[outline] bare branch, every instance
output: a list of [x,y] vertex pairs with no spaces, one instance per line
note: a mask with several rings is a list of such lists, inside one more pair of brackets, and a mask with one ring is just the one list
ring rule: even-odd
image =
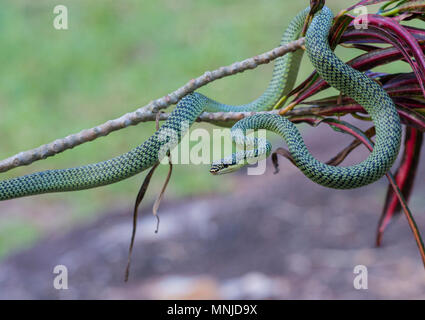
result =
[[159,99],[155,100],[131,113],[128,113],[116,119],[107,121],[107,122],[93,128],[83,130],[77,133],[41,146],[37,148],[19,153],[0,162],[0,172],[4,172],[16,167],[30,164],[35,161],[49,157],[84,143],[107,135],[111,132],[122,129],[131,125],[135,125],[141,122],[150,121],[155,119],[155,115],[158,111],[178,102],[182,98],[189,93],[211,82],[221,78],[239,73],[249,69],[253,69],[260,65],[269,63],[269,62],[290,52],[296,51],[302,47],[304,43],[304,37],[285,45],[281,46],[260,55],[252,57],[212,71],[207,71],[201,76],[191,80],[183,86],[171,93]]

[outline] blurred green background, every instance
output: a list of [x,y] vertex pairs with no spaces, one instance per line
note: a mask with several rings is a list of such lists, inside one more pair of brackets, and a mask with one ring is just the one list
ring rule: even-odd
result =
[[[120,116],[176,89],[190,79],[210,70],[269,50],[277,45],[287,24],[296,13],[307,6],[310,1],[274,0],[165,0],[151,1],[121,0],[61,1],[3,0],[0,12],[0,62],[2,73],[0,80],[0,158],[4,158]],[[63,231],[115,208],[128,208],[129,212],[143,178],[144,174],[110,186],[81,192],[46,195],[0,203],[0,258],[15,249],[29,245],[49,231]],[[2,174],[2,179],[45,169],[70,167],[104,160],[125,152],[139,144],[155,131],[153,123],[141,123],[43,161]],[[248,102],[260,95],[266,87],[271,74],[272,64],[212,83],[198,91],[223,102],[239,104]],[[229,191],[233,186],[231,177],[211,177],[206,166],[177,165],[166,193],[166,199]],[[67,6],[69,30],[56,30],[53,26],[53,8],[59,4]],[[155,175],[147,196],[151,201],[160,188],[166,175],[167,167],[162,167]],[[336,13],[354,2],[335,0],[326,2]],[[299,81],[313,71],[308,59],[303,59]],[[338,54],[346,59],[357,53],[338,48]],[[211,129],[211,125],[195,124]]]

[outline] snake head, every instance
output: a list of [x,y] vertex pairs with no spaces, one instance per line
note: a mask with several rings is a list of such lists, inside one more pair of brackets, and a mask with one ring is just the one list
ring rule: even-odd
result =
[[227,170],[229,166],[228,164],[220,163],[214,163],[211,165],[210,172],[211,173],[214,175],[224,174],[225,173],[230,171],[227,171]]
[[211,164],[210,173],[214,175],[219,175],[228,173],[236,171],[246,165],[243,161],[237,161],[237,154],[232,154],[232,155],[226,158],[216,161]]

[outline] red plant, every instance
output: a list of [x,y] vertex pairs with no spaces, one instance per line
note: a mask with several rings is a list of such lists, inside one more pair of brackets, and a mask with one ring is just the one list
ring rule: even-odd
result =
[[[364,72],[381,84],[394,101],[404,126],[405,138],[401,161],[394,177],[389,171],[387,175],[389,184],[382,214],[378,224],[376,245],[381,245],[384,232],[394,217],[403,211],[413,232],[425,267],[425,248],[414,220],[407,203],[412,191],[419,161],[425,127],[425,30],[405,25],[404,21],[417,19],[425,21],[425,1],[401,0],[395,1],[373,0],[363,0],[339,13],[330,34],[330,43],[332,48],[341,45],[363,51],[364,52],[347,63],[354,68]],[[364,109],[349,97],[343,95],[311,100],[307,99],[328,88],[328,84],[314,72],[289,94],[293,97],[292,106],[299,104],[316,105],[315,114],[322,117],[309,116],[294,118],[296,122],[306,122],[314,126],[323,122],[341,131],[353,135],[357,140],[328,162],[337,166],[354,148],[363,143],[371,150],[374,144],[369,138],[374,135],[374,128],[370,128],[365,134],[349,123],[336,120],[327,116],[351,114],[363,120],[370,120],[366,117],[357,114],[365,113]],[[409,64],[411,71],[404,73],[373,73],[372,69],[395,61],[402,61]],[[358,6],[365,6],[379,3],[384,3],[376,14],[367,14],[357,18],[347,13]],[[280,148],[273,157],[275,162],[277,154],[290,158],[289,154]],[[362,22],[362,27],[358,28],[357,22]]]

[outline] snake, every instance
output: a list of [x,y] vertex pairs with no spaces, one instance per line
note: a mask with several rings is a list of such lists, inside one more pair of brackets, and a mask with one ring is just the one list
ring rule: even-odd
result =
[[309,59],[319,75],[331,86],[352,98],[362,106],[370,116],[376,129],[376,138],[373,150],[366,159],[359,163],[351,166],[339,167],[327,165],[314,158],[307,148],[298,130],[292,122],[286,118],[275,114],[258,114],[242,119],[232,127],[231,133],[234,143],[248,147],[254,147],[254,149],[239,151],[225,158],[213,163],[210,170],[214,174],[222,174],[237,170],[247,164],[247,160],[268,155],[272,149],[269,142],[257,138],[247,137],[245,132],[249,129],[257,130],[264,129],[275,132],[284,139],[295,164],[306,177],[323,186],[336,189],[350,189],[360,187],[374,182],[383,176],[390,168],[394,162],[399,152],[401,137],[401,126],[399,116],[393,101],[378,83],[369,78],[363,73],[352,68],[339,59],[330,48],[328,38],[333,21],[333,12],[325,5],[313,19],[306,33],[305,42],[306,49]]
[[[190,93],[181,99],[162,126],[144,142],[126,153],[105,161],[71,168],[40,171],[26,175],[0,181],[0,201],[46,193],[73,191],[88,189],[115,183],[128,178],[150,168],[165,157],[168,151],[173,149],[187,132],[190,127],[203,112],[226,112],[230,111],[241,112],[253,112],[270,110],[290,92],[294,86],[303,54],[303,49],[288,53],[276,59],[273,70],[272,77],[265,91],[256,99],[248,104],[238,105],[231,105],[220,103],[197,92]],[[305,20],[309,12],[309,7],[296,15],[290,22],[281,39],[280,45],[285,45],[299,38]]]

